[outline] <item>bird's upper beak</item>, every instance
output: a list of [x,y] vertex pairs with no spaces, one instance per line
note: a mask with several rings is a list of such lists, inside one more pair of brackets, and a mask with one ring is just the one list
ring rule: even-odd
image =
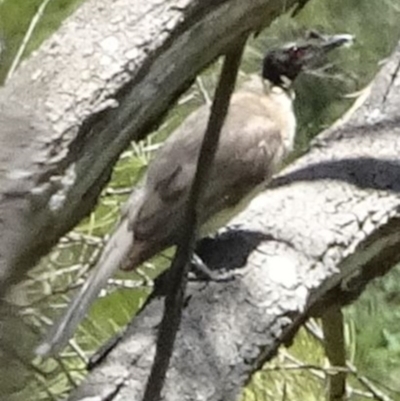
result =
[[294,47],[295,49],[294,57],[298,58],[297,62],[301,64],[305,67],[311,67],[315,64],[319,63],[329,52],[343,46],[350,46],[354,41],[354,36],[349,34],[324,35],[312,30],[302,44],[300,43]]
[[350,46],[354,41],[354,36],[349,34],[339,34],[335,35],[320,35],[319,34],[321,43],[320,45],[322,50],[326,53],[330,52],[330,51],[342,46]]

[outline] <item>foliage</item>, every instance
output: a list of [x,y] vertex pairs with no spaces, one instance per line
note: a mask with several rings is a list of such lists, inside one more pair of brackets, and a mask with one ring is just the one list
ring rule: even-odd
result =
[[396,266],[389,274],[370,283],[368,289],[360,298],[356,304],[347,309],[347,316],[354,338],[352,344],[352,357],[362,373],[371,378],[376,382],[393,390],[397,395],[396,399],[400,399],[400,384],[399,380],[400,368],[400,335],[399,331],[400,313],[400,266]]
[[[0,60],[0,82],[3,81],[15,55],[32,20],[44,0],[3,0],[0,4],[0,38],[3,37],[5,41],[5,49]],[[36,28],[32,37],[28,44],[26,51],[26,55],[38,47],[40,43],[58,28],[63,20],[84,0],[51,0],[48,5],[44,14]]]

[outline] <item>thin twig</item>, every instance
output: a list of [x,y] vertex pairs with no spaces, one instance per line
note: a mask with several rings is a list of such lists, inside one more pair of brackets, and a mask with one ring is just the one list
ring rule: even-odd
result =
[[[301,361],[297,359],[292,355],[288,352],[280,351],[280,353],[284,358],[288,360],[293,364],[293,368],[289,367],[287,370],[287,365],[283,365],[281,369],[278,367],[270,369],[265,367],[262,369],[266,371],[273,370],[283,370],[281,371],[290,370],[295,370],[295,366],[297,366],[299,370],[303,369],[319,380],[325,381],[327,375],[335,372],[336,368],[329,368],[323,367],[316,365],[306,365]],[[354,388],[348,385],[349,394],[354,394],[365,398],[369,398],[373,399],[374,397],[373,393],[363,391]],[[348,373],[352,373],[350,368],[346,368]]]
[[126,187],[122,188],[108,188],[104,191],[103,196],[114,196],[129,195],[132,191],[132,187]]
[[51,388],[43,377],[39,375],[34,375],[34,377],[36,381],[38,384],[46,394],[49,401],[57,401],[58,399],[58,397],[54,394],[52,392]]
[[82,349],[73,338],[69,342],[69,346],[73,349],[75,353],[81,360],[84,364],[86,367],[89,361],[89,360]]
[[383,97],[382,103],[384,104],[386,101],[389,95],[391,90],[394,85],[395,80],[396,80],[400,70],[400,60],[397,64],[395,69],[391,75],[390,81],[385,93]]
[[[375,386],[366,376],[361,375],[355,366],[347,359],[346,364],[348,372],[352,374],[359,382],[364,388],[368,390],[371,395],[375,400],[382,401],[393,401],[393,399],[386,394]],[[323,336],[322,332],[316,324],[307,323],[305,326],[309,333],[315,337],[319,341],[323,342]],[[383,385],[380,383],[381,387]]]
[[325,311],[322,317],[322,327],[324,339],[324,344],[325,352],[331,367],[341,368],[345,369],[342,371],[338,371],[334,374],[328,376],[328,399],[331,401],[335,401],[344,400],[346,397],[346,356],[344,332],[344,323],[343,314],[340,306],[334,305]]
[[44,13],[45,9],[50,1],[51,0],[44,0],[40,6],[39,6],[38,10],[32,19],[27,31],[20,46],[6,77],[5,82],[9,80],[14,73],[20,63],[22,57],[24,53],[28,43],[31,38],[34,31],[37,25],[42,17]]
[[374,399],[378,401],[394,401],[392,398],[379,389],[369,380],[364,376],[359,374],[359,373],[356,367],[349,361],[347,361],[347,366],[352,374],[356,377],[359,382],[372,394],[373,394]]
[[77,383],[73,377],[72,376],[70,370],[66,367],[64,362],[62,358],[60,357],[56,357],[58,358],[54,358],[61,370],[67,379],[67,380],[70,385],[70,386],[75,388],[77,387]]
[[211,105],[212,102],[207,90],[204,85],[203,81],[201,77],[197,77],[196,79],[196,83],[199,90],[203,97],[205,104],[210,105]]
[[[347,373],[350,372],[349,368],[344,368],[332,366],[328,367],[323,367],[319,365],[302,363],[294,363],[292,364],[283,364],[263,367],[263,371],[267,372],[280,371],[291,371],[296,370],[294,371],[308,370],[306,371],[313,370],[322,372],[325,374],[331,375],[343,372]],[[319,378],[323,378],[322,374]]]
[[231,95],[234,89],[236,79],[246,40],[241,40],[231,51],[226,54],[223,67],[215,94],[207,127],[200,152],[196,172],[186,207],[184,233],[178,247],[169,272],[169,289],[165,301],[165,308],[157,339],[155,358],[145,390],[143,401],[158,401],[160,397],[178,329],[180,323],[189,266],[196,238],[197,215],[198,203],[210,172],[212,164],[217,148],[221,129],[227,113]]
[[293,18],[297,16],[307,3],[310,0],[299,0],[294,9],[292,12],[291,17]]

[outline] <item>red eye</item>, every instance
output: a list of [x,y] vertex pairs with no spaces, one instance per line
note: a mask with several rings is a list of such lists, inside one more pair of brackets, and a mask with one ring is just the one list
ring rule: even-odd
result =
[[292,60],[298,60],[304,58],[305,55],[307,50],[304,46],[300,47],[294,46],[290,49],[290,56]]
[[305,50],[304,48],[300,48],[296,46],[295,46],[290,49],[290,54],[292,58],[300,58],[305,55]]

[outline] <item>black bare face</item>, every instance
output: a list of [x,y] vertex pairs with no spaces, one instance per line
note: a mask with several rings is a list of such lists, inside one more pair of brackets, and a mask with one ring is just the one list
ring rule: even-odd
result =
[[303,68],[302,53],[306,50],[293,44],[291,47],[284,49],[275,49],[268,53],[264,59],[262,75],[264,79],[269,80],[272,84],[280,86],[284,85],[284,80],[285,78],[293,82]]

